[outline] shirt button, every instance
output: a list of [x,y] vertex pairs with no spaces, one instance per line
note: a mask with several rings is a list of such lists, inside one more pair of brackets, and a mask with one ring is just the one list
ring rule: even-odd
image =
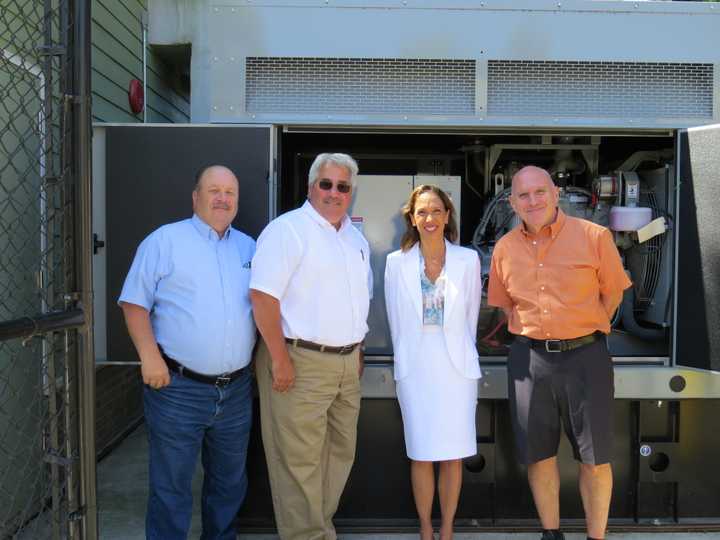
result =
[[543,263],[539,263],[538,267],[539,265],[539,267],[543,267]]
[[546,287],[542,286],[541,285],[540,290],[544,290],[543,291],[546,289],[544,288]]
[[548,312],[548,311],[546,308],[543,312],[547,314]]
[[532,244],[535,245],[537,244],[537,241],[532,241]]
[[550,333],[546,333],[546,336],[549,337],[550,335]]

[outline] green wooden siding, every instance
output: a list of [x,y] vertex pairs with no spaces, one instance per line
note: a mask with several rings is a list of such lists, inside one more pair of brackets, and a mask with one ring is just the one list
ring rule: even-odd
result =
[[[143,80],[141,16],[146,9],[146,0],[92,0],[92,67],[91,80],[93,99],[93,120],[103,122],[142,122],[142,112],[136,115],[131,112],[128,102],[128,90],[131,79]],[[188,122],[190,105],[187,99],[175,92],[168,82],[167,70],[160,59],[148,47],[147,60],[147,90],[146,95],[147,121],[158,123],[179,123]]]

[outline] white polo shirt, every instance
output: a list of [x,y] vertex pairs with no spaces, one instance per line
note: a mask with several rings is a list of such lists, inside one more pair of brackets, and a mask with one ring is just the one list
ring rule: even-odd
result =
[[296,338],[331,346],[340,346],[361,342],[368,330],[367,320],[373,284],[369,261],[370,252],[368,243],[346,215],[338,231],[306,201],[302,207],[282,215],[269,223],[258,238],[256,251],[252,261],[250,288],[269,294],[280,301],[283,331],[286,338]]

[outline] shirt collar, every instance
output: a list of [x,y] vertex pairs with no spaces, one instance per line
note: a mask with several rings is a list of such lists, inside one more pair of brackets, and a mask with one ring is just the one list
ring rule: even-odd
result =
[[[562,229],[565,223],[566,219],[566,215],[558,206],[557,211],[557,216],[554,222],[549,225],[544,226],[537,234],[543,234],[545,230],[549,229],[550,236],[554,239]],[[527,229],[524,222],[521,222],[520,227],[521,232],[526,236],[534,236]]]
[[200,218],[197,214],[193,214],[191,221],[193,225],[203,238],[210,240],[217,240],[228,239],[232,228],[232,226],[228,226],[226,230],[221,237],[219,236],[214,229]]
[[[329,227],[335,230],[335,227],[321,215],[316,210],[312,205],[309,200],[306,200],[301,209],[307,213],[315,222],[324,227]],[[339,233],[343,231],[347,226],[351,224],[350,219],[346,214],[343,218],[341,226],[337,231]]]

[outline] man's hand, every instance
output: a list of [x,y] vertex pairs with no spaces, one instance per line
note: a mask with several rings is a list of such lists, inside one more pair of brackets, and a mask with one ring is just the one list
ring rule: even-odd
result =
[[167,367],[160,353],[151,324],[148,310],[141,306],[122,301],[121,306],[130,336],[141,360],[141,371],[143,382],[152,388],[158,389],[170,384],[170,376]]
[[289,357],[281,360],[272,359],[272,374],[273,382],[272,387],[274,391],[285,392],[291,390],[295,380],[295,375],[294,366],[291,359]]
[[288,353],[287,346],[282,330],[280,304],[278,299],[266,293],[250,288],[250,296],[253,306],[253,313],[256,325],[265,342],[271,357],[272,381],[272,390],[285,393],[291,389],[295,381],[295,372],[293,363]]
[[171,380],[168,368],[161,356],[150,356],[141,360],[141,370],[143,382],[154,389],[159,389],[170,384]]

